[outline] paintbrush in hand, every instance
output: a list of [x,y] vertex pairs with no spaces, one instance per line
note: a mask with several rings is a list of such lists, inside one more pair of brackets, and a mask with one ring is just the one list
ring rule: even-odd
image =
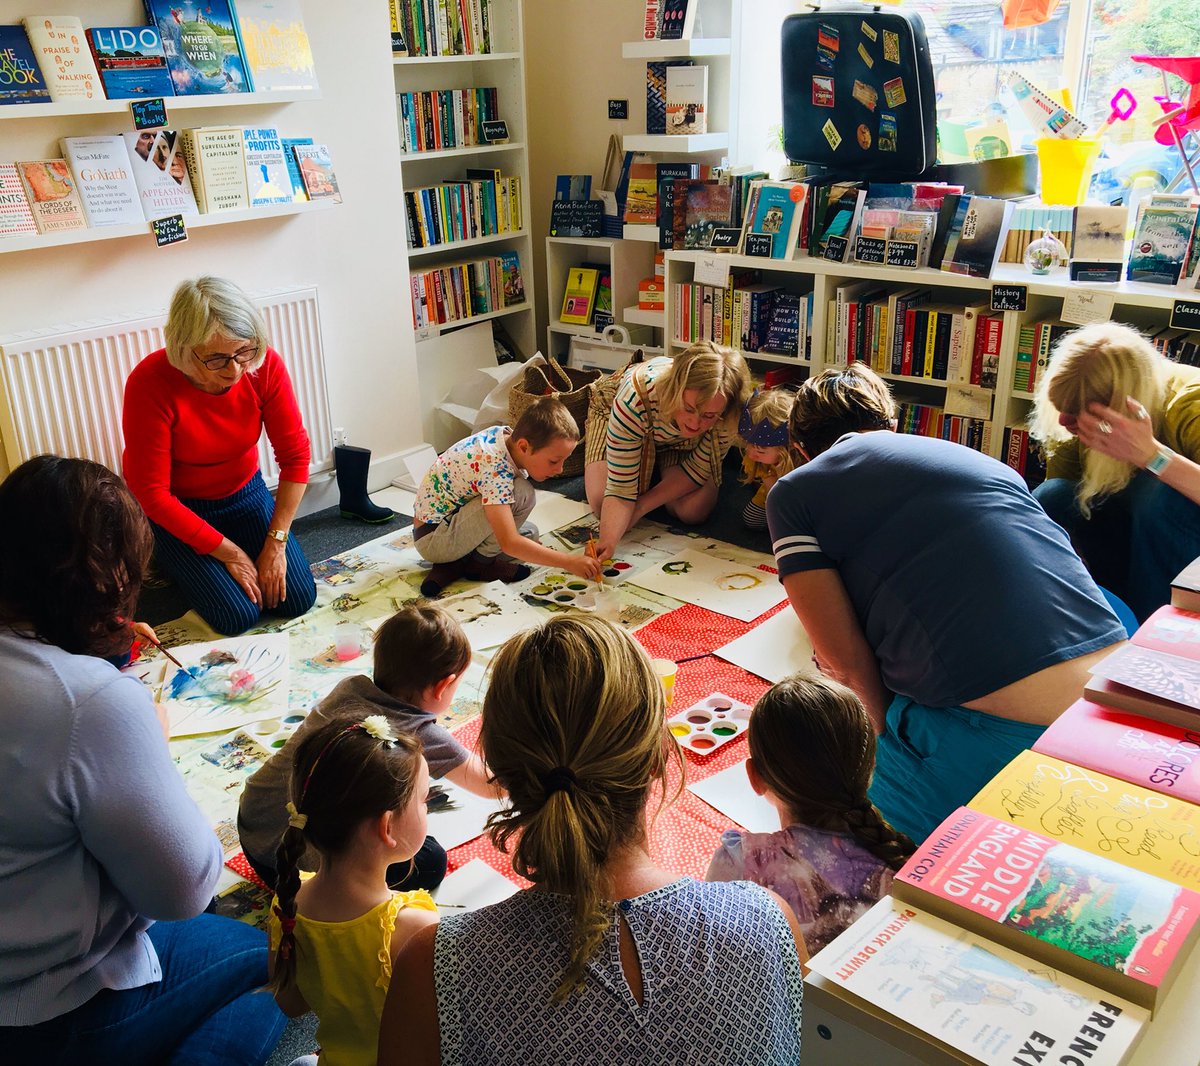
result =
[[[588,537],[586,552],[589,556],[598,562],[600,561],[598,557],[597,544],[594,537]],[[595,578],[598,589],[603,589],[603,583],[599,573]]]

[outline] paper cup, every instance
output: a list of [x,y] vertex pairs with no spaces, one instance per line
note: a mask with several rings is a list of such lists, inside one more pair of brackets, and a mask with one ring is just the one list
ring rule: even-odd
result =
[[335,656],[342,661],[347,661],[358,657],[361,653],[361,647],[362,633],[361,628],[357,623],[346,621],[338,623],[335,628]]
[[674,661],[662,659],[652,659],[651,664],[662,685],[666,701],[669,706],[673,701],[673,694],[677,671],[677,666]]

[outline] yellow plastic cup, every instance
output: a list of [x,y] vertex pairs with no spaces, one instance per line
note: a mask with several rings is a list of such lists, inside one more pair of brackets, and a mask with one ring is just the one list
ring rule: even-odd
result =
[[662,659],[652,659],[651,664],[662,685],[667,705],[673,704],[673,694],[677,671],[677,665],[674,661]]
[[1100,140],[1092,138],[1066,139],[1042,138],[1037,141],[1042,202],[1048,205],[1078,206],[1085,202],[1093,171],[1100,149]]

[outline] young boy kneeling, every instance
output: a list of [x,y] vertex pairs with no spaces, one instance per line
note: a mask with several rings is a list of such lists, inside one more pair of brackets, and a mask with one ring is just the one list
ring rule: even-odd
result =
[[587,580],[599,576],[601,562],[587,555],[570,555],[545,546],[519,533],[519,527],[533,510],[536,494],[529,480],[540,481],[559,473],[578,442],[580,429],[565,406],[556,397],[545,397],[530,405],[514,427],[498,426],[481,431],[453,445],[436,460],[424,477],[415,503],[414,538],[419,555],[434,565],[420,588],[423,596],[437,596],[450,583],[463,576],[479,580],[512,582],[524,579],[531,571],[518,560],[538,565],[559,566]]

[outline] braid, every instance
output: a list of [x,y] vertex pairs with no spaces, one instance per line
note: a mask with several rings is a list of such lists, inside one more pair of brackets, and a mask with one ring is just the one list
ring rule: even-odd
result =
[[273,992],[282,990],[294,984],[296,969],[296,943],[293,929],[297,911],[296,898],[300,886],[299,863],[308,846],[303,831],[290,825],[284,834],[276,855],[277,874],[275,892],[278,902],[275,910],[281,924],[281,936],[270,981],[266,987]]
[[883,817],[877,807],[864,798],[861,802],[845,811],[844,818],[846,826],[857,841],[894,871],[899,870],[915,850],[915,844],[908,836],[894,829]]

